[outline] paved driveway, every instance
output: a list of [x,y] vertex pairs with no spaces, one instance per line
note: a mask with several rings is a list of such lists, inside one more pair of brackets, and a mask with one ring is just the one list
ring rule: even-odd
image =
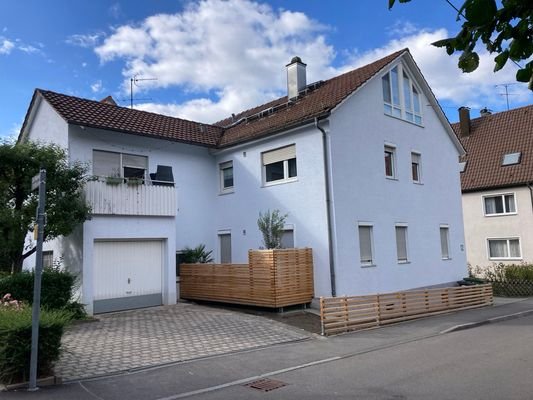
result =
[[71,381],[153,366],[198,358],[308,338],[309,334],[303,331],[288,327],[280,323],[256,316],[202,306],[182,303],[175,305],[123,312],[98,316],[98,321],[79,323],[68,329],[63,338],[63,353],[55,369],[56,375],[60,376],[66,381]]

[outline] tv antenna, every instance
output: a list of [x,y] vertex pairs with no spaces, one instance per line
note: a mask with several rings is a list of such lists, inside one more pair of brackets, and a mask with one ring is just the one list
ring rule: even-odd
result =
[[502,86],[505,88],[505,93],[500,93],[498,94],[506,97],[507,108],[507,111],[509,111],[509,96],[516,95],[518,94],[509,93],[508,91],[508,87],[514,85],[518,84],[516,83],[506,83],[504,84],[499,84],[495,85],[495,87]]
[[[136,83],[142,81],[153,81],[158,79],[156,78],[138,78],[139,74],[135,74],[131,79],[130,77],[130,108],[133,109],[133,101],[134,103],[133,92],[133,87],[134,85],[138,87],[140,86]],[[150,99],[148,98],[138,98],[134,100],[148,100]]]

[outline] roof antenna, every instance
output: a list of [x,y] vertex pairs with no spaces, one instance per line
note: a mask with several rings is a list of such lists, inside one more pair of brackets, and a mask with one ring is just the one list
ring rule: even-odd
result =
[[[133,85],[137,86],[138,88],[137,82],[142,81],[153,81],[159,79],[157,78],[138,78],[139,74],[135,74],[131,79],[130,77],[130,108],[133,109],[133,101],[134,103],[133,92]],[[134,100],[149,100],[147,99],[149,98],[142,99],[144,98],[138,98]]]
[[495,87],[502,86],[505,88],[505,93],[500,93],[498,94],[506,97],[507,107],[507,111],[509,111],[509,96],[516,95],[518,94],[508,93],[508,87],[512,85],[516,85],[518,83],[506,83],[504,84],[499,84],[495,85]]

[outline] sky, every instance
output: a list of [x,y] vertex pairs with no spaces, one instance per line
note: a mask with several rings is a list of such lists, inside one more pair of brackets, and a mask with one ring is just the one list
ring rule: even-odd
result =
[[[457,67],[457,56],[448,56],[444,50],[430,45],[434,41],[455,35],[460,29],[455,10],[444,0],[417,0],[388,9],[388,0],[270,0],[260,1],[238,0],[130,0],[126,1],[6,0],[0,4],[0,86],[4,92],[0,99],[0,137],[17,137],[35,87],[95,100],[111,95],[122,106],[130,106],[130,81],[133,76],[137,79],[133,92],[135,108],[207,123],[211,123],[286,94],[286,64],[297,54],[307,65],[308,83],[331,77],[368,63],[403,48],[408,47],[450,121],[458,121],[457,109],[461,106],[470,106],[474,118],[484,106],[495,112],[507,110],[507,98],[511,108],[532,104],[533,95],[525,85],[515,81],[516,66],[510,63],[498,73],[493,73],[493,56],[480,48],[481,66],[472,74],[463,74]],[[506,83],[509,96],[504,97]]]

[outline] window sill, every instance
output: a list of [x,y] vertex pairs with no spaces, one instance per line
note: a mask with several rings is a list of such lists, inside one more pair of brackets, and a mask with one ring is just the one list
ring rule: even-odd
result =
[[268,182],[264,182],[262,186],[263,187],[267,187],[279,185],[288,183],[297,182],[298,180],[297,176],[293,178],[291,178],[280,180]]
[[507,213],[489,214],[484,214],[485,217],[500,217],[516,215],[519,213],[515,212],[512,212],[514,213]]
[[228,190],[220,191],[218,195],[220,196],[225,195],[232,194],[234,193],[234,189],[226,189]]
[[397,181],[400,180],[396,177],[392,176],[386,176],[385,175],[386,179],[393,181]]
[[423,182],[417,181],[413,181],[413,184],[423,186],[424,184]]
[[399,264],[408,264],[412,263],[408,260],[404,261],[400,261],[396,262]]
[[424,125],[418,124],[414,122],[410,121],[406,119],[385,113],[384,114],[385,116],[401,121],[405,122],[418,127],[420,128],[424,128]]
[[377,265],[375,264],[361,264],[361,268],[368,268],[377,267]]
[[493,258],[489,257],[489,260],[492,261],[522,261],[523,259],[522,257],[514,258]]
[[450,257],[446,257],[448,258],[441,258],[442,261],[449,261],[453,259]]

